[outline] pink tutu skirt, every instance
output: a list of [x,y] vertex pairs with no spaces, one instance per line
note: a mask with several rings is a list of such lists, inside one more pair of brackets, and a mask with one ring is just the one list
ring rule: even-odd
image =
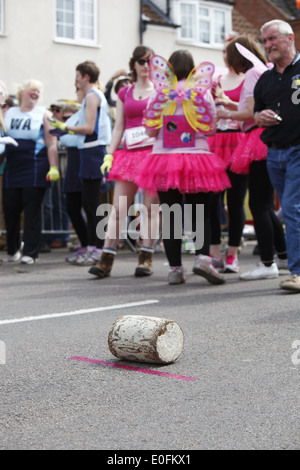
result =
[[141,149],[129,150],[121,149],[114,152],[113,164],[111,169],[109,173],[108,180],[110,181],[114,180],[119,181],[129,181],[138,184],[137,181],[140,171],[141,164],[143,163],[145,158],[151,153],[152,147],[139,148]]
[[242,140],[243,136],[242,132],[239,131],[235,132],[218,132],[213,136],[207,138],[207,142],[209,146],[211,152],[219,156],[224,162],[227,168],[230,165],[232,157],[234,151]]
[[213,154],[183,154],[179,153],[167,154],[153,154],[151,153],[143,160],[140,171],[138,182],[139,187],[151,191],[167,191],[170,189],[177,189],[182,193],[215,192],[221,192],[225,189],[231,187],[229,179],[226,172],[226,167],[223,161],[217,156]]
[[238,174],[248,174],[250,165],[254,161],[258,161],[267,159],[267,153],[268,149],[266,145],[264,144],[260,138],[260,136],[264,129],[260,128],[256,128],[251,131],[244,134],[242,139],[240,143],[234,152],[232,156],[232,160],[230,168],[231,171]]

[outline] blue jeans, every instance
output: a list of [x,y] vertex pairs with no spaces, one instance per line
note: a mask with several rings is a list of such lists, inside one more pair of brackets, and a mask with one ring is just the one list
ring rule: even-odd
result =
[[286,229],[288,263],[289,269],[293,275],[300,275],[300,145],[284,149],[275,149],[269,148],[267,158],[267,167],[271,181],[280,201]]

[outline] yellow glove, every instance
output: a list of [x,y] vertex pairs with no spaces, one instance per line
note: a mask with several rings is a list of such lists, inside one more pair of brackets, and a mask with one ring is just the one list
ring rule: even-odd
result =
[[67,126],[66,123],[63,122],[54,117],[50,118],[48,118],[48,120],[52,126],[62,131],[70,134],[74,134],[74,132],[69,130],[67,130]]
[[51,166],[49,172],[47,173],[46,180],[52,182],[57,182],[60,178],[60,174],[58,169],[59,168],[55,166]]
[[103,163],[100,168],[101,173],[102,173],[104,176],[107,171],[107,173],[111,170],[113,162],[113,154],[106,154],[104,158]]

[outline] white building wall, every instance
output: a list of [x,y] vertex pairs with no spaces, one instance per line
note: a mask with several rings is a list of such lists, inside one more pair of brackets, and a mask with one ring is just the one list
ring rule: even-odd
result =
[[[44,86],[43,103],[47,106],[59,99],[76,99],[74,84],[76,64],[87,60],[93,60],[99,67],[101,72],[100,79],[104,85],[116,71],[122,68],[128,69],[128,64],[133,50],[140,42],[139,22],[140,6],[140,0],[98,0],[98,35],[96,47],[65,44],[55,41],[55,0],[4,0],[4,33],[0,38],[1,73],[0,77],[6,84],[10,94],[15,94],[15,85],[20,83],[29,78],[35,78],[41,81]],[[209,50],[178,43],[177,29],[148,25],[147,29],[143,36],[143,43],[153,48],[156,53],[168,58],[173,51],[183,47],[192,51],[196,64],[207,59],[223,67],[222,53],[213,49]]]
[[86,60],[91,60],[97,63],[101,72],[100,79],[104,84],[115,71],[121,68],[128,68],[129,59],[135,46],[139,44],[139,0],[98,0],[98,42],[97,47],[87,47],[59,43],[55,42],[55,0],[9,0],[5,2],[4,35],[0,37],[1,74],[0,79],[6,83],[10,94],[15,94],[15,85],[29,78],[35,78],[43,82],[44,88],[43,101],[47,106],[58,99],[76,99],[74,86],[75,70],[77,64]]
[[211,61],[218,69],[224,67],[222,52],[211,48],[201,48],[197,46],[193,46],[180,41],[177,38],[177,32],[175,29],[149,25],[146,32],[144,34],[144,44],[152,47],[155,53],[162,56],[167,59],[175,51],[180,49],[189,50],[193,56],[195,64],[196,65],[204,61]]

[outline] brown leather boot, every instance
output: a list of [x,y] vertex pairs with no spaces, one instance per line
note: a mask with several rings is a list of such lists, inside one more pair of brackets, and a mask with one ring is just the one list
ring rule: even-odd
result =
[[104,278],[110,276],[110,274],[112,267],[114,261],[115,255],[108,253],[102,253],[101,257],[98,263],[89,269],[89,273],[94,275],[100,278]]
[[142,277],[151,275],[153,273],[152,268],[152,253],[145,251],[140,250],[138,253],[138,265],[135,271],[135,276],[138,277]]

